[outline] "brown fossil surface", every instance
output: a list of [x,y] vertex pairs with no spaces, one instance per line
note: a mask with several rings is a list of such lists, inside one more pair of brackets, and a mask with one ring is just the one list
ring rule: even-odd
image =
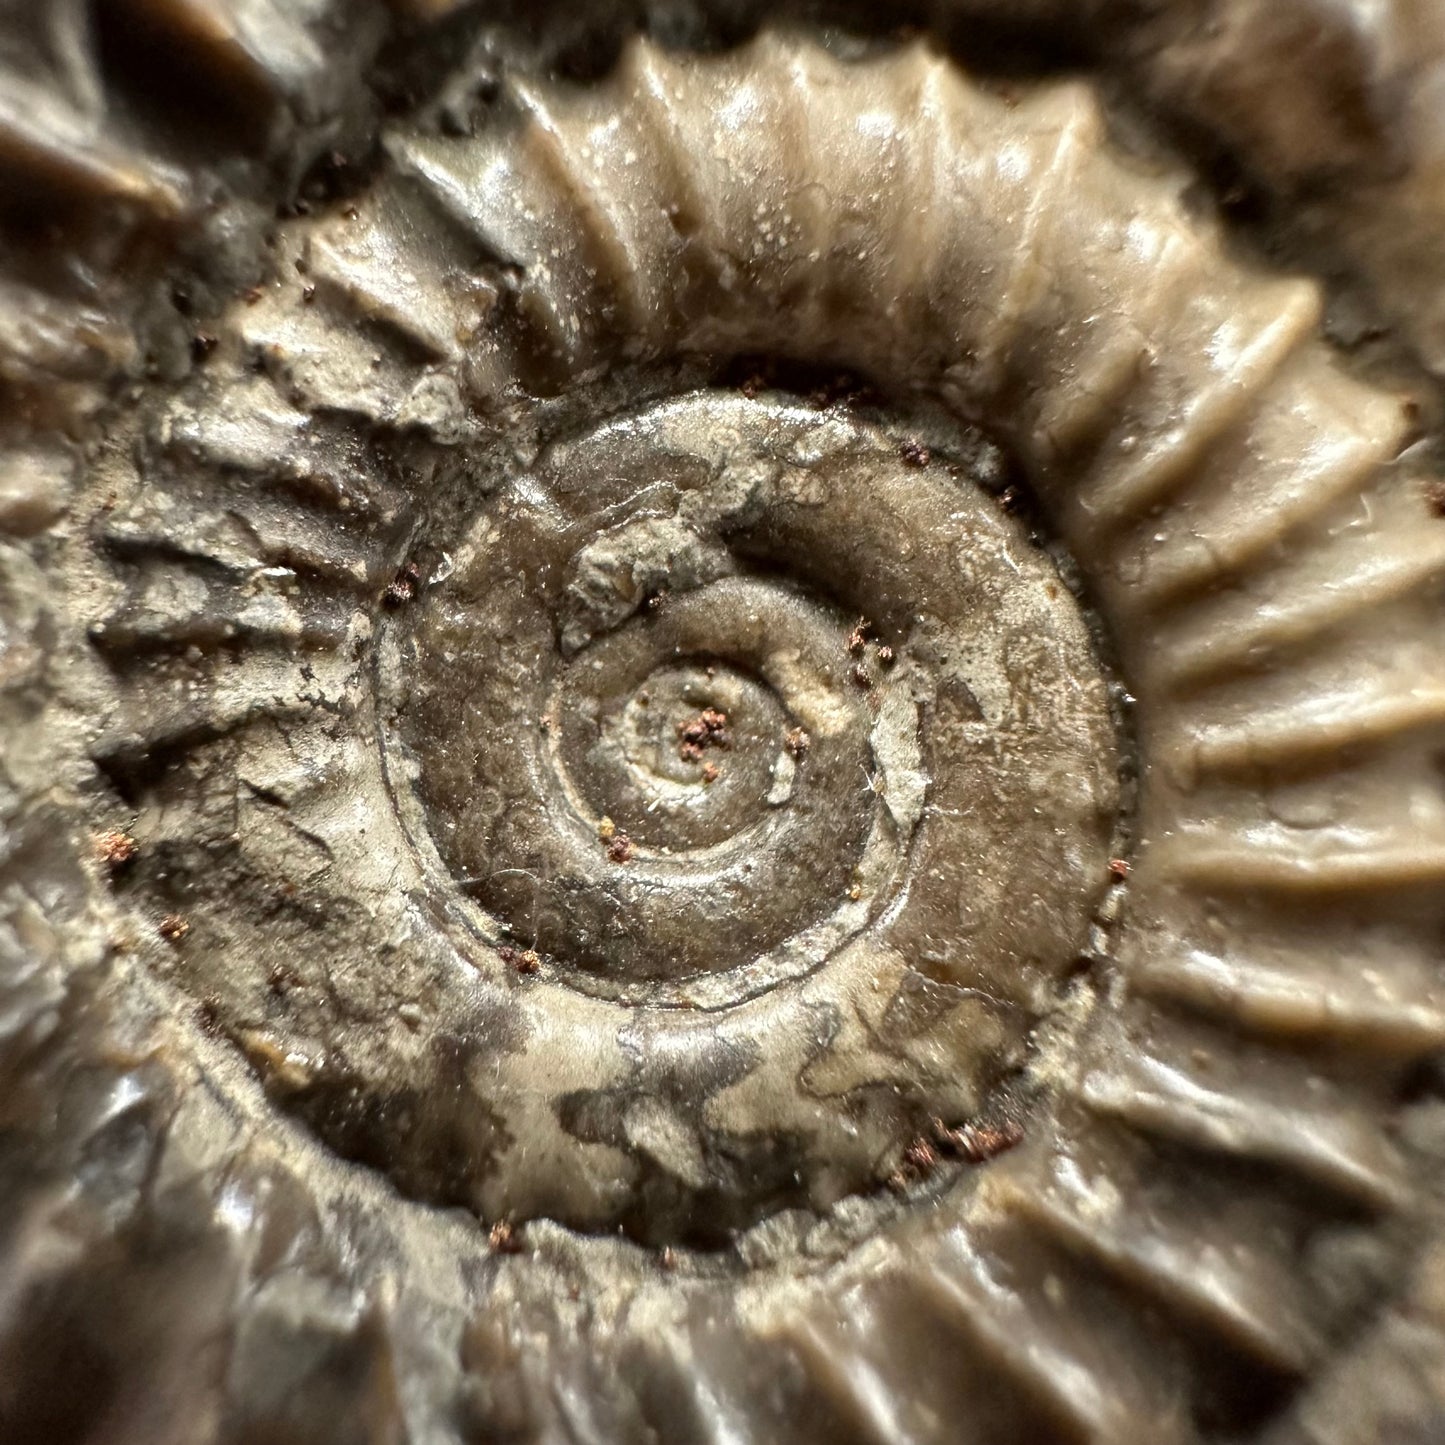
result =
[[1291,234],[1293,252],[1360,286],[1366,300],[1341,309],[1340,332],[1352,339],[1374,328],[1372,308],[1438,378],[1445,370],[1445,267],[1436,240],[1445,210],[1445,10],[1423,1],[1379,6],[1305,3],[1270,6],[1228,3],[1174,7],[1138,32],[1134,64],[1158,108],[1205,134],[1267,198],[1277,225]]
[[0,1338],[0,1442],[246,1445],[416,1441],[1349,1442],[1445,1439],[1441,1049],[1445,1049],[1441,365],[1437,63],[1445,13],[1432,4],[946,4],[879,20],[845,6],[494,7],[294,0],[123,0],[0,8]]

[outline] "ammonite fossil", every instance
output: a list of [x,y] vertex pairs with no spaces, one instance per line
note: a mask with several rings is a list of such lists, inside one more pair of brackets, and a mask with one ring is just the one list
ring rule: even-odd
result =
[[[1438,462],[1436,183],[1425,64],[1369,66],[1302,0],[1262,31],[1237,7],[931,6],[906,33],[813,6],[761,20],[740,7],[518,17],[472,7],[139,1],[25,11],[6,22],[0,162],[15,179],[0,307],[4,928],[0,932],[0,1440],[63,1441],[1345,1441],[1445,1439],[1441,1130],[1445,482]],[[1355,153],[1324,167],[1303,122],[1335,85],[1373,101]],[[1335,67],[1271,95],[1267,59],[1292,34],[1317,40]],[[1253,215],[1216,196],[1222,156],[1269,201]],[[1402,5],[1348,23],[1425,36],[1434,20]],[[1088,41],[1064,63],[1041,28],[1068,13]]]

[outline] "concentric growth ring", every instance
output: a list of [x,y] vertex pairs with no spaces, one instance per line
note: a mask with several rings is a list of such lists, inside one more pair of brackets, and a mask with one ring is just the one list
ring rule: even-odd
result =
[[[724,1041],[750,1088],[675,1064],[649,1098],[650,1127],[688,1144],[696,1187],[714,1187],[712,1155],[769,1130],[814,1205],[887,1176],[901,1149],[936,1117],[963,1124],[984,1105],[990,1085],[1023,1062],[1025,1037],[1086,945],[1091,918],[1104,890],[1118,803],[1117,765],[1107,693],[1076,605],[1045,556],[970,478],[938,462],[919,466],[873,428],[806,409],[707,392],[651,407],[549,448],[532,471],[487,500],[446,576],[389,626],[380,654],[394,792],[416,838],[433,840],[455,883],[480,906],[467,937],[489,938],[522,980],[524,1010],[570,1013],[597,1038],[632,1036],[637,1061],[705,1059]],[[503,1060],[488,1083],[487,1105],[507,1111],[506,1090],[527,1085]],[[555,1071],[530,1044],[526,1069],[576,1073],[575,1050],[560,1031]],[[730,1179],[739,1211],[756,1188],[781,1202],[774,1176]],[[875,1040],[866,1060],[849,1060],[850,1019],[866,1020]],[[567,1106],[580,1117],[610,1092],[605,1074]]]
[[969,478],[909,465],[880,433],[805,410],[706,393],[632,416],[551,449],[539,467],[485,507],[452,572],[397,629],[398,727],[419,760],[420,788],[450,867],[521,943],[602,994],[633,981],[672,982],[671,998],[712,1007],[808,972],[866,930],[870,970],[891,950],[938,979],[1034,1010],[1079,949],[1102,886],[1118,791],[1106,695],[1075,605],[1048,562]]

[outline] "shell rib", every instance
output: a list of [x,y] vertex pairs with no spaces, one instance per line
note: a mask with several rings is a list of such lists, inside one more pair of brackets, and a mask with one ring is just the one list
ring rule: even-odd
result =
[[[180,374],[193,335],[188,317],[207,313],[255,279],[261,236],[274,215],[274,191],[294,192],[319,160],[365,150],[373,105],[363,78],[394,15],[380,0],[48,0],[6,0],[0,7],[0,184],[7,204],[0,253],[5,274],[0,342],[0,441],[23,440],[27,429],[80,434],[127,380]],[[36,244],[34,237],[46,229],[60,244]],[[399,0],[397,15],[417,13]]]
[[1171,112],[1210,131],[1215,144],[1237,156],[1248,178],[1264,185],[1300,233],[1320,235],[1353,272],[1438,378],[1445,366],[1445,279],[1436,238],[1445,215],[1445,138],[1438,123],[1445,77],[1445,15],[1432,4],[1337,5],[1311,0],[1262,8],[1234,0],[1216,0],[1194,15],[1187,4],[1140,31],[1133,63],[1151,95]]
[[[943,33],[969,38],[972,26],[1014,28],[1037,40],[1074,49],[1110,78],[1123,109],[1141,105],[1166,122],[1211,166],[1224,161],[1314,265],[1336,278],[1344,274],[1363,292],[1367,309],[1385,319],[1437,379],[1445,368],[1445,286],[1437,240],[1445,210],[1440,109],[1445,60],[1445,14],[1430,1],[1282,0],[1264,7],[1247,0],[1188,0],[1142,7],[1127,0],[1038,0],[1004,6],[997,0],[935,0],[930,11]],[[1355,295],[1336,317],[1340,333],[1354,343],[1372,332]]]

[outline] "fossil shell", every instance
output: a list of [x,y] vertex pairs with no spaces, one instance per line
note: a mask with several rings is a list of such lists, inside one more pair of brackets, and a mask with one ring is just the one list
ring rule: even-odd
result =
[[[923,40],[840,55],[799,34],[772,31],[721,55],[632,42],[602,80],[568,84],[516,65],[471,128],[392,121],[364,186],[275,227],[264,284],[227,304],[185,374],[155,377],[85,430],[118,373],[18,425],[5,491],[5,848],[0,1097],[6,1147],[0,1413],[18,1439],[1205,1440],[1290,1429],[1293,1403],[1402,1297],[1433,1221],[1435,1113],[1426,1065],[1445,1043],[1438,951],[1445,844],[1438,595],[1445,543],[1415,440],[1415,395],[1353,373],[1321,338],[1319,284],[1264,271],[1181,199],[1186,176],[1117,149],[1086,83],[983,83]],[[222,49],[280,36],[268,79],[309,51],[259,4]],[[52,398],[59,366],[21,348],[20,394]],[[291,170],[319,133],[306,122],[273,143]],[[154,6],[166,26],[212,11]]]
[[[1265,8],[1223,0],[1204,19],[1181,6],[1141,28],[1132,63],[1161,108],[1210,133],[1214,144],[1234,157],[1249,181],[1263,186],[1297,233],[1328,252],[1332,266],[1354,272],[1386,316],[1438,377],[1445,368],[1445,277],[1435,237],[1445,216],[1445,140],[1440,123],[1445,75],[1445,13],[1435,4],[1337,5],[1310,0]],[[1290,96],[1289,106],[1270,103],[1284,89]]]
[[1236,209],[1269,212],[1270,247],[1349,284],[1337,290],[1336,333],[1353,340],[1385,323],[1438,377],[1445,366],[1445,285],[1436,237],[1445,214],[1440,116],[1445,57],[1445,12],[1431,0],[1389,0],[1382,4],[1337,0],[1281,0],[1262,6],[1247,0],[1179,0],[1166,4],[1139,4],[1132,0],[1030,0],[1005,7],[992,0],[936,0],[925,10],[943,32],[968,37],[974,28],[999,29],[1026,53],[1040,49],[1094,65],[1128,109],[1147,108],[1150,126],[1162,120],[1198,152]]

